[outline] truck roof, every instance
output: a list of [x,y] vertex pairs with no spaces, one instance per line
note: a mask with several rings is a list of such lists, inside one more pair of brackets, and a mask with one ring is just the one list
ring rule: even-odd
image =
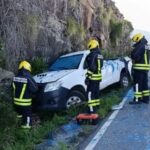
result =
[[73,52],[60,56],[63,57],[75,55],[82,54],[88,54],[89,52],[89,50],[83,50],[81,51]]

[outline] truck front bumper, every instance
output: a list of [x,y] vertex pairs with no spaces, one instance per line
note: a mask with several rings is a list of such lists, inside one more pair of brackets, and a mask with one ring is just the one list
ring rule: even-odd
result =
[[33,109],[36,110],[44,110],[57,111],[65,109],[65,106],[67,98],[69,91],[69,90],[63,87],[61,87],[57,90],[54,91],[44,92],[44,89],[45,85],[43,84],[39,84],[39,90],[35,97],[33,99]]

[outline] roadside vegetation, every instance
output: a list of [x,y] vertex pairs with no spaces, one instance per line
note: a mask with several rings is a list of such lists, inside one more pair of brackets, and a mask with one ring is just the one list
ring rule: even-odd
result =
[[[30,150],[34,149],[37,144],[41,143],[44,138],[50,133],[56,129],[60,126],[68,122],[73,118],[87,106],[81,106],[77,108],[73,108],[67,111],[59,112],[55,113],[49,112],[42,112],[37,114],[40,116],[40,122],[35,122],[33,127],[31,131],[21,129],[19,128],[20,120],[16,120],[16,113],[14,112],[12,103],[11,96],[10,88],[2,88],[1,86],[0,93],[0,150]],[[124,90],[119,88],[113,88],[113,87],[102,91],[101,100],[101,106],[98,111],[98,112],[101,117],[101,119],[105,118],[111,111],[112,104],[113,105],[119,103],[122,98],[122,93],[124,93]],[[86,136],[91,133],[90,132],[90,126],[85,126],[85,136]],[[66,144],[64,143],[60,143],[60,149],[64,150],[68,149]]]

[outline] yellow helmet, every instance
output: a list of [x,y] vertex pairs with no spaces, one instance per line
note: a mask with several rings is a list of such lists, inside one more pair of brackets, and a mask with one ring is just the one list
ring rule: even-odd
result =
[[23,68],[31,72],[31,66],[29,62],[25,61],[21,61],[19,65],[19,69],[22,69]]
[[95,48],[100,46],[99,45],[99,44],[97,40],[93,39],[89,41],[87,47],[88,45],[88,49],[90,49],[90,50]]
[[145,36],[140,33],[138,33],[136,34],[132,37],[132,41],[137,43],[138,42]]

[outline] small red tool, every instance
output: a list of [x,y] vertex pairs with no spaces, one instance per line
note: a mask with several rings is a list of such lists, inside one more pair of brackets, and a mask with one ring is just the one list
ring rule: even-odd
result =
[[98,123],[99,119],[100,118],[98,114],[94,113],[88,114],[89,113],[85,114],[87,113],[81,113],[83,114],[79,114],[76,118],[77,122],[77,124],[81,124],[79,125],[84,124],[89,124],[96,125]]

